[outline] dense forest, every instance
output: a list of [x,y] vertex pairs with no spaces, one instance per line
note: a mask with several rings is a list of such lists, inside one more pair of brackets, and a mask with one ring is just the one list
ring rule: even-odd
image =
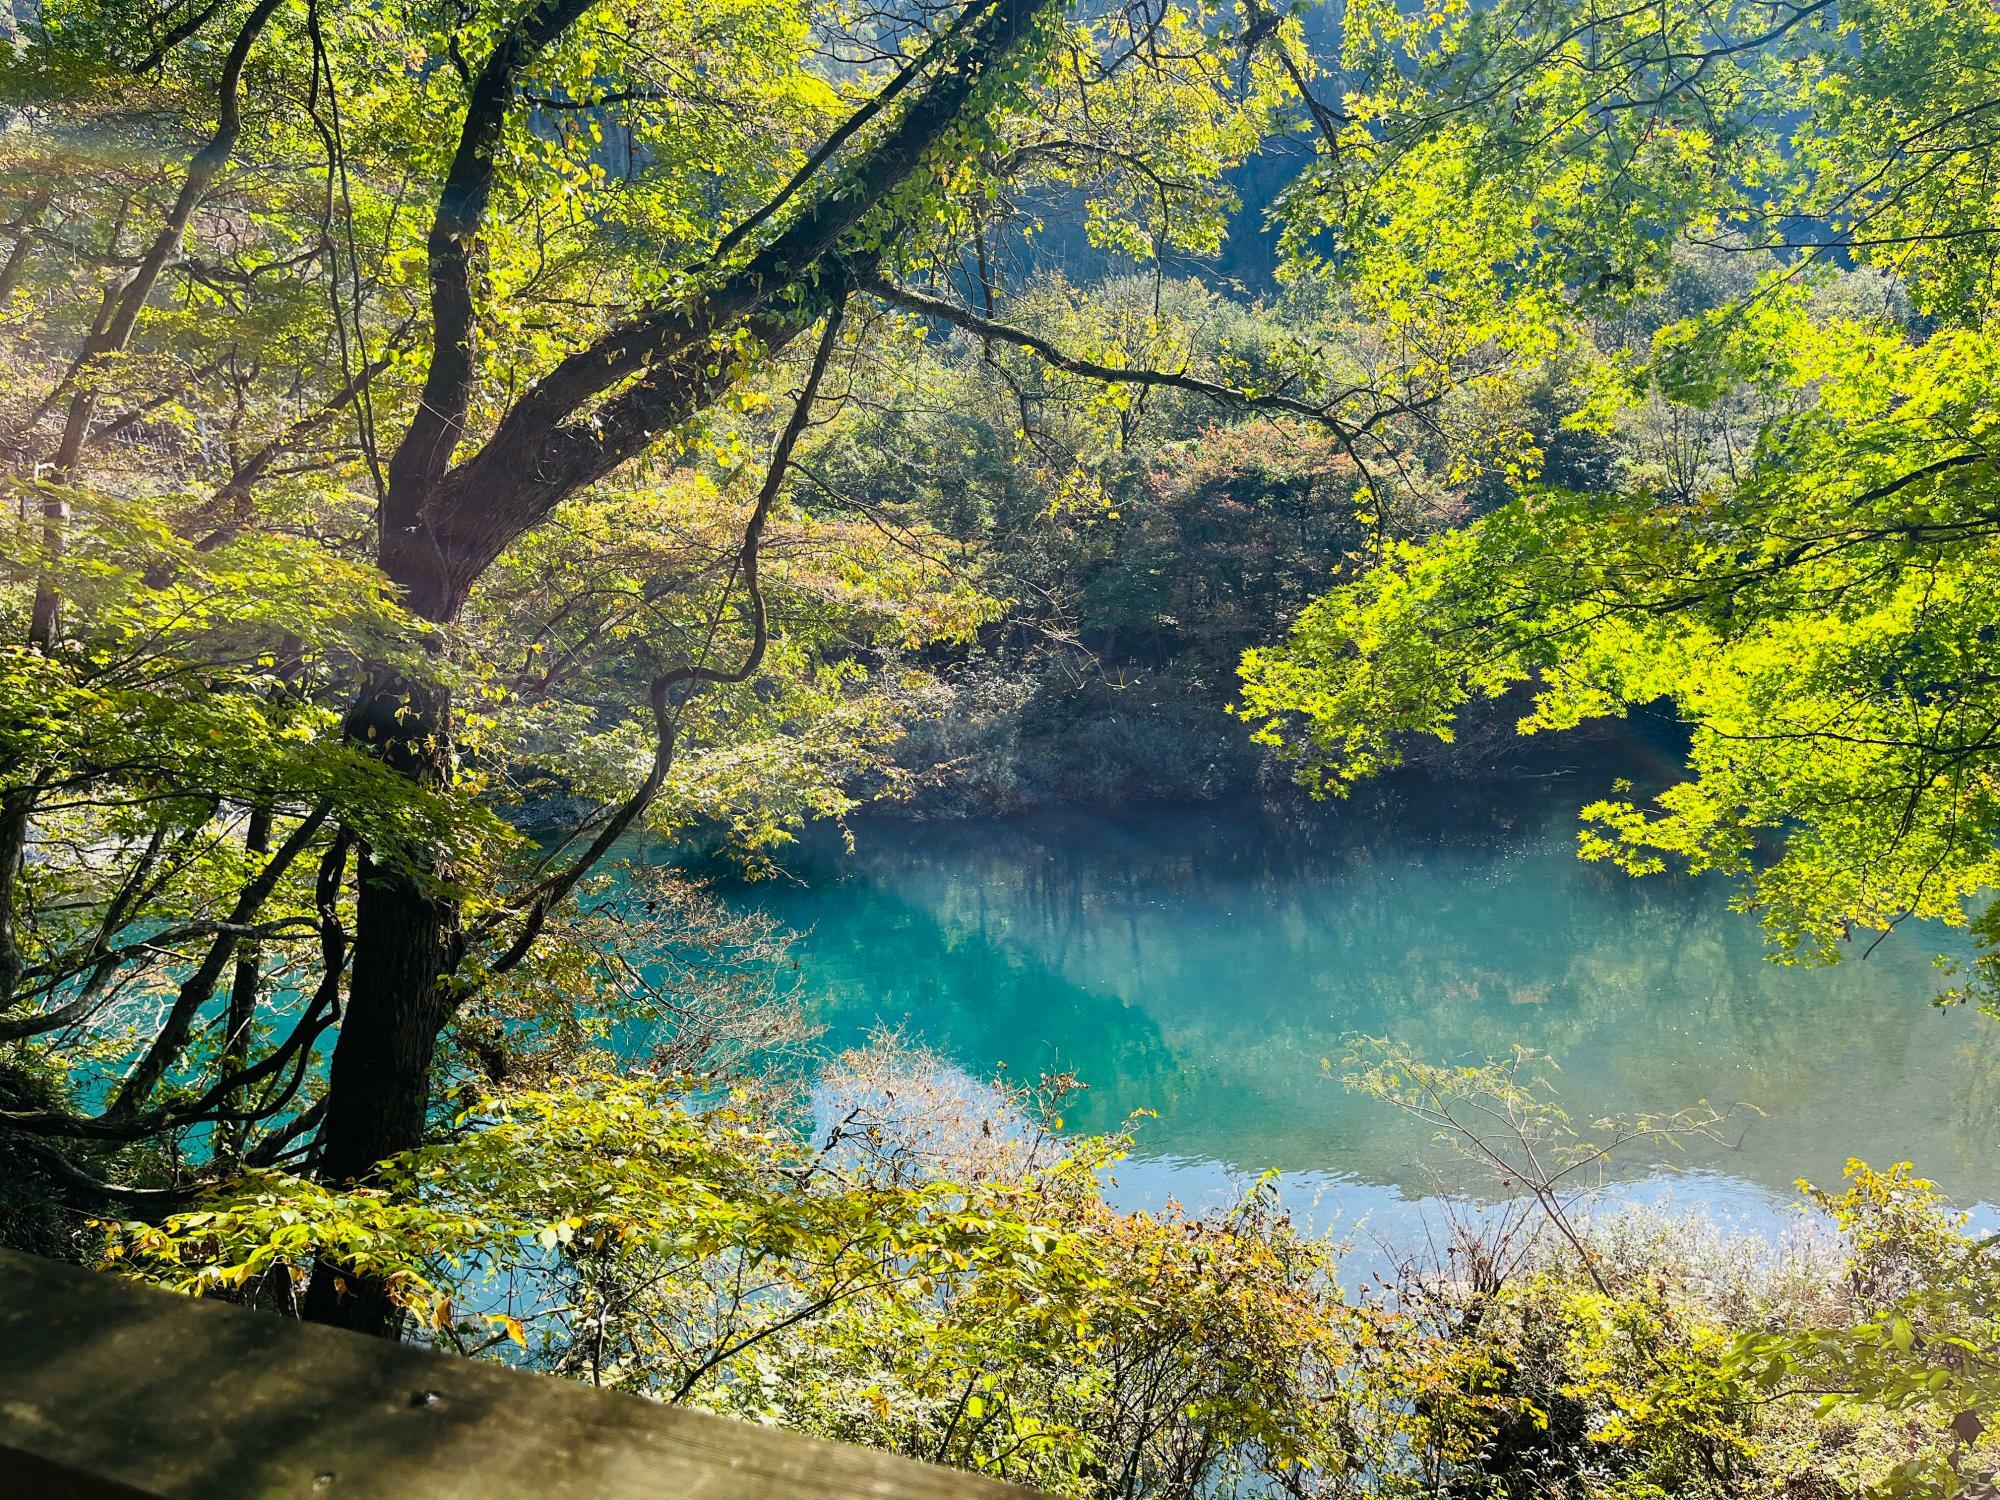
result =
[[1878,1162],[1809,1192],[1824,1238],[1754,1265],[1682,1223],[1583,1214],[1569,1188],[1624,1143],[1715,1129],[1713,1111],[1571,1122],[1533,1055],[1452,1066],[1364,1039],[1327,1070],[1469,1151],[1520,1214],[1465,1222],[1447,1254],[1362,1287],[1257,1184],[1228,1212],[1121,1210],[1105,1187],[1132,1138],[1063,1130],[1067,1077],[954,1091],[919,1047],[816,1053],[781,930],[716,899],[713,872],[772,874],[802,827],[869,808],[920,818],[1220,796],[1341,799],[1379,776],[1504,777],[1521,741],[1642,718],[1670,749],[1675,774],[1583,805],[1580,854],[1630,872],[1718,878],[1782,963],[1837,965],[1906,925],[1968,929],[1938,1003],[2000,1011],[2000,454],[2000,11],[1979,0],[380,0],[15,0],[0,58],[0,423],[10,494],[0,559],[0,1242],[307,1319],[860,1442],[1077,1496],[1763,1496],[1992,1494],[2000,1459],[2000,1260],[1911,1166]]

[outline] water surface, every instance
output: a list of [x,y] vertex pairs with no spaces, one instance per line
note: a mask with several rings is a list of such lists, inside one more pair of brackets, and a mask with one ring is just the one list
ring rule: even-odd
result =
[[801,978],[834,1046],[860,1041],[875,1026],[901,1027],[973,1074],[1073,1071],[1090,1086],[1068,1116],[1079,1129],[1112,1129],[1136,1109],[1154,1110],[1119,1189],[1131,1201],[1208,1198],[1267,1168],[1285,1172],[1291,1196],[1330,1205],[1329,1220],[1388,1215],[1465,1180],[1423,1127],[1345,1089],[1327,1071],[1353,1033],[1393,1036],[1435,1059],[1479,1059],[1526,1044],[1559,1059],[1563,1102],[1574,1116],[1742,1104],[1722,1140],[1630,1154],[1616,1168],[1629,1193],[1696,1202],[1722,1216],[1767,1220],[1801,1176],[1834,1183],[1846,1159],[1911,1160],[1965,1202],[2000,1200],[1995,1126],[2000,1119],[2000,1027],[1967,1010],[1936,1010],[1934,957],[1954,936],[1935,929],[1899,932],[1868,957],[1823,970],[1772,964],[1753,920],[1729,910],[1726,882],[1629,876],[1575,857],[1576,808],[1598,790],[1587,775],[1457,784],[1409,780],[1364,802],[1276,809],[1249,802],[948,823],[858,821],[851,854],[832,838],[809,839],[790,863],[794,878],[735,888],[729,899],[763,908],[803,932]]

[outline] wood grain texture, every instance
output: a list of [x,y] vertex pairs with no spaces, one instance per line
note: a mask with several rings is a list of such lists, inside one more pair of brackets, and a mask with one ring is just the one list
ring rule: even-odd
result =
[[289,1320],[219,1303],[178,1297],[70,1266],[0,1251],[0,1496],[56,1500],[262,1500],[266,1497],[382,1497],[386,1500],[823,1500],[1020,1500],[1027,1492],[1000,1483],[878,1453]]

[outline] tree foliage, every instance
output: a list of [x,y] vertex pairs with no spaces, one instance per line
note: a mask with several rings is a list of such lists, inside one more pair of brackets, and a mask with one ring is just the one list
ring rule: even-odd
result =
[[[577,904],[630,833],[718,836],[755,862],[795,828],[896,784],[888,749],[927,690],[922,651],[968,639],[995,611],[956,547],[921,525],[888,533],[806,487],[810,455],[848,433],[858,371],[897,330],[867,300],[871,280],[945,275],[974,247],[1027,231],[1038,196],[1079,194],[1097,241],[1151,256],[1213,244],[1232,200],[1219,179],[1278,118],[1294,87],[1269,44],[1294,24],[1251,8],[1117,6],[1077,12],[1048,0],[860,11],[806,4],[247,5],[153,8],[87,0],[44,7],[0,63],[10,380],[0,404],[17,504],[7,543],[0,834],[0,1034],[71,1089],[4,1116],[66,1196],[159,1211],[241,1166],[361,1180],[440,1126],[461,1068],[494,1072],[531,993],[546,1018],[556,972],[578,986],[571,1037],[600,1027],[599,998],[631,995],[628,954],[579,955]],[[395,1309],[330,1249],[311,1315],[385,1331]],[[91,1146],[132,1151],[125,1183],[98,1177]]]
[[[1468,336],[1489,336],[1488,315],[1560,332],[1585,354],[1583,400],[1567,420],[1627,449],[1609,484],[1568,488],[1523,478],[1517,496],[1465,529],[1387,552],[1376,568],[1307,609],[1285,644],[1246,656],[1241,711],[1320,788],[1337,791],[1400,760],[1410,735],[1449,738],[1468,704],[1525,692],[1524,733],[1666,705],[1691,733],[1687,777],[1650,800],[1617,794],[1588,808],[1583,852],[1644,872],[1671,866],[1728,872],[1788,956],[1830,960],[1845,938],[1922,917],[1963,924],[1995,877],[1990,639],[1993,635],[1991,252],[1987,85],[2000,34],[1986,7],[1902,4],[1671,6],[1620,16],[1585,5],[1381,17],[1372,51],[1348,57],[1363,78],[1344,142],[1307,192],[1376,226],[1365,233],[1329,217],[1357,276],[1416,275]],[[1451,181],[1479,179],[1474,211],[1455,221],[1478,241],[1439,252],[1480,284],[1459,288],[1400,224]],[[1688,243],[1749,263],[1747,285],[1704,306],[1675,306],[1674,265]],[[1676,439],[1663,465],[1638,462],[1663,433]]]
[[[788,1064],[809,1029],[785,988],[783,939],[631,852],[640,835],[705,841],[760,871],[797,828],[908,783],[897,741],[980,670],[1029,758],[1048,751],[1021,700],[1063,691],[1155,788],[1200,782],[1213,757],[1192,734],[1181,777],[1130,707],[1204,703],[1243,648],[1240,711],[1316,790],[1343,792],[1500,700],[1534,733],[1666,707],[1688,732],[1687,776],[1654,795],[1623,787],[1588,809],[1582,852],[1632,869],[1724,871],[1790,958],[1820,961],[1911,918],[1974,923],[1998,869],[1993,310],[1996,11],[1960,0],[1351,1],[1317,53],[1298,12],[1247,0],[965,0],[857,7],[766,0],[49,1],[0,53],[0,437],[9,459],[0,600],[0,1233],[213,1293],[967,1466],[1076,1495],[1744,1495],[1813,1475],[1830,1423],[1867,1424],[1854,1478],[1891,1494],[1979,1483],[1994,1341],[1991,1253],[1905,1168],[1815,1196],[1843,1250],[1809,1295],[1661,1273],[1573,1212],[1570,1178],[1602,1160],[1527,1068],[1364,1061],[1362,1085],[1475,1145],[1556,1227],[1511,1261],[1487,1247],[1354,1300],[1260,1187],[1224,1215],[1117,1213],[1103,1194],[1125,1140],[1057,1142],[1022,1099],[994,1108],[948,1170],[872,1095],[824,1135],[804,1128]],[[1286,134],[1315,151],[1270,207],[1282,274],[1253,300],[1200,273],[1240,215],[1237,169]],[[1113,275],[1056,274],[1037,249],[1064,222]],[[1714,1123],[1700,1114],[1606,1123],[1613,1139]],[[1512,1133],[1497,1152],[1466,1127],[1468,1107]]]
[[989,1099],[983,1168],[955,1179],[937,1175],[907,1122],[856,1108],[816,1147],[747,1099],[690,1106],[679,1080],[604,1077],[484,1097],[447,1140],[396,1160],[373,1190],[341,1192],[289,1176],[249,1176],[213,1205],[116,1234],[114,1262],[194,1292],[285,1301],[302,1296],[324,1247],[385,1284],[441,1347],[483,1351],[612,1387],[908,1453],[1074,1495],[1199,1495],[1326,1460],[1335,1426],[1314,1396],[1359,1324],[1340,1301],[1324,1250],[1296,1233],[1260,1191],[1223,1216],[1113,1214],[1097,1179],[1129,1142],[1086,1139],[1055,1145],[1018,1100]]

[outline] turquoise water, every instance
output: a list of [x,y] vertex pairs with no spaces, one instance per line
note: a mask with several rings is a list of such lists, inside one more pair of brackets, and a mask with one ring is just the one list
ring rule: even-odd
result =
[[895,1026],[977,1076],[1071,1070],[1090,1086],[1068,1115],[1071,1126],[1099,1130],[1151,1109],[1118,1190],[1131,1203],[1216,1198],[1265,1168],[1282,1171],[1288,1195],[1328,1225],[1405,1227],[1414,1204],[1477,1186],[1421,1126],[1342,1088],[1323,1066],[1355,1032],[1393,1036],[1440,1060],[1503,1054],[1518,1042],[1553,1054],[1571,1114],[1741,1105],[1721,1140],[1628,1155],[1615,1166],[1623,1195],[1697,1203],[1719,1217],[1768,1225],[1801,1176],[1834,1182],[1848,1156],[1915,1162],[1965,1202],[2000,1201],[2000,1027],[1965,1009],[1936,1010],[1933,956],[1952,936],[1935,930],[1898,932],[1867,958],[1820,971],[1772,965],[1753,921],[1728,910],[1729,887],[1716,881],[1632,877],[1575,858],[1576,808],[1598,789],[1586,774],[1458,785],[1410,780],[1363,802],[1276,810],[1252,802],[952,823],[858,821],[850,854],[833,837],[808,839],[790,862],[791,878],[732,889],[730,900],[764,909],[802,932],[800,979],[834,1046]]

